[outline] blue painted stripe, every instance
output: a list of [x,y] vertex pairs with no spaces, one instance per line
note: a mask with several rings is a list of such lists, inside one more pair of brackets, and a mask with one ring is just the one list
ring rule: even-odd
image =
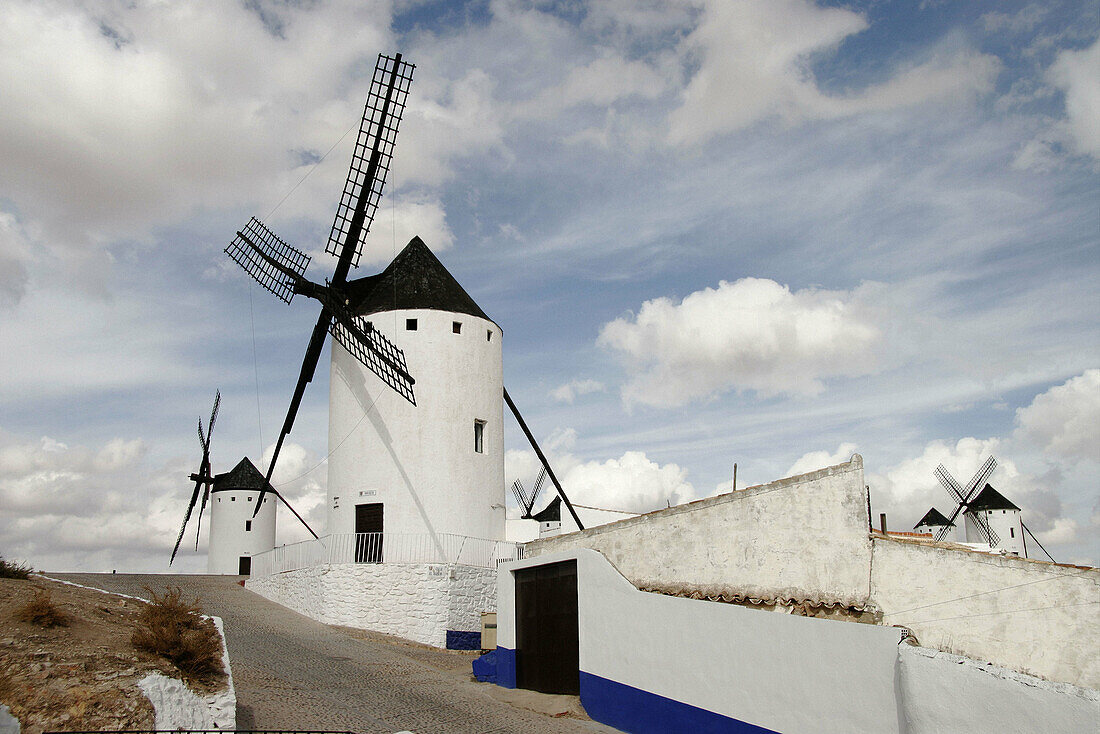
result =
[[516,654],[514,650],[498,646],[496,649],[497,653],[496,660],[496,668],[497,684],[503,687],[512,689],[516,688]]
[[462,631],[446,630],[446,648],[457,650],[481,650],[481,633],[478,631]]
[[582,705],[592,719],[632,734],[778,734],[773,731],[707,710],[581,671],[580,676],[580,696]]

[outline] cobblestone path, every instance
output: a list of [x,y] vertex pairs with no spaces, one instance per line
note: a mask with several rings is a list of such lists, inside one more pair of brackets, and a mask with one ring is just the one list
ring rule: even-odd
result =
[[471,655],[353,637],[339,629],[323,625],[245,590],[233,576],[94,574],[48,574],[54,577],[97,588],[145,597],[145,585],[159,592],[167,585],[182,587],[186,598],[200,597],[204,610],[223,619],[238,701],[237,725],[239,729],[316,730],[391,733],[405,730],[422,734],[438,732],[462,733],[609,732],[616,731],[586,719],[556,718],[515,707],[490,695],[490,685],[474,682],[469,674]]

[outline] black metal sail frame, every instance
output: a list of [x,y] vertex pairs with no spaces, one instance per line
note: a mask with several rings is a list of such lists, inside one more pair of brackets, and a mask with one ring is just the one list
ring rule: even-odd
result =
[[169,565],[171,566],[178,551],[188,523],[201,494],[202,502],[198,517],[196,535],[196,545],[198,541],[198,534],[201,527],[201,517],[206,505],[213,479],[211,471],[210,452],[210,446],[213,428],[220,408],[220,390],[217,390],[207,429],[204,435],[200,416],[198,424],[198,437],[203,451],[199,471],[190,475],[190,479],[195,482],[195,488],[191,497],[178,535],[171,555]]
[[350,268],[358,265],[362,247],[380,199],[415,66],[402,61],[401,53],[391,57],[380,54],[369,92],[350,170],[326,250],[339,258],[333,274],[324,286],[305,280],[304,273],[310,258],[274,235],[260,221],[252,219],[227,248],[227,254],[268,290],[288,304],[296,293],[318,299],[322,307],[306,349],[298,380],[270,462],[254,515],[261,506],[264,493],[273,491],[316,539],[317,534],[270,484],[284,441],[292,429],[306,389],[313,378],[328,333],[391,388],[415,406],[414,381],[406,366],[403,352],[376,330],[370,322],[349,312],[344,290]]
[[[975,474],[965,488],[961,487],[941,463],[933,473],[957,505],[948,520],[948,524],[942,527],[936,536],[936,540],[940,541],[944,540],[950,528],[960,513],[964,513],[980,488],[992,473],[998,464],[992,455]],[[997,545],[1000,540],[999,536],[994,532],[980,512],[972,513],[973,519],[980,533],[991,548]]]

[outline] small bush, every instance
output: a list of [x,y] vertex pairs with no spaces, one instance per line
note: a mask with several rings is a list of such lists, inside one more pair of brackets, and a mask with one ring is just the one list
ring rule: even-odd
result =
[[50,593],[42,589],[35,589],[33,598],[16,613],[19,620],[45,628],[61,627],[68,626],[70,619],[68,615],[52,603]]
[[137,648],[157,655],[171,661],[185,676],[198,680],[208,680],[222,672],[222,650],[220,636],[212,620],[203,618],[197,599],[192,603],[185,601],[179,588],[166,588],[165,593],[159,596],[146,586],[152,600],[142,608],[137,627],[132,635],[131,642]]
[[33,569],[28,566],[14,562],[5,560],[0,556],[0,578],[9,578],[26,580]]

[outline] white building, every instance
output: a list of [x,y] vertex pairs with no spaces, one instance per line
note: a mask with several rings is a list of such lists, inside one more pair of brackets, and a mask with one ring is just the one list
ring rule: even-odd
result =
[[258,513],[252,517],[266,477],[245,457],[231,471],[215,476],[210,496],[210,528],[208,558],[208,574],[238,574],[247,575],[251,573],[252,557],[273,549],[275,542],[276,516],[276,496],[269,490]]
[[413,239],[381,274],[348,283],[349,306],[404,351],[408,370],[415,380],[416,406],[399,396],[337,343],[332,344],[329,430],[328,533],[451,534],[498,541],[505,538],[505,489],[504,485],[502,333],[418,237]]
[[981,517],[993,532],[995,541],[991,546],[997,550],[1002,550],[1027,558],[1020,509],[987,483],[981,492],[969,504],[965,513],[965,530],[967,543],[984,544],[989,545],[983,531],[979,528],[977,517]]
[[517,544],[505,542],[502,333],[419,238],[414,238],[382,273],[346,284],[347,305],[403,351],[408,371],[414,379],[415,406],[393,390],[337,343],[332,344],[330,392],[327,533],[321,538],[274,549],[255,562],[248,589],[322,622],[369,629],[440,647],[472,649],[480,645],[481,614],[494,608],[496,564],[519,557]]

